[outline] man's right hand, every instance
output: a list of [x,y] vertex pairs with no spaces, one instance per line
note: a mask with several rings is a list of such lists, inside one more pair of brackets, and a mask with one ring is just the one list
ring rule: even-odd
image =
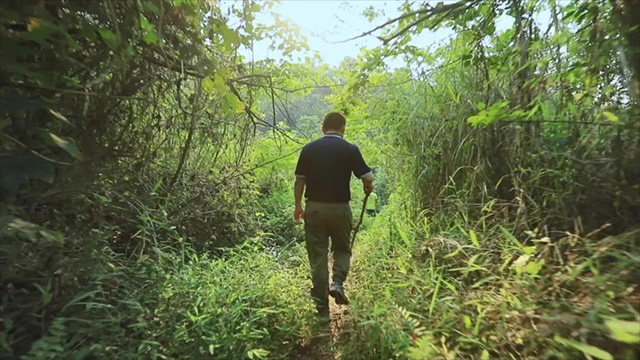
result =
[[300,222],[304,216],[304,210],[302,206],[296,206],[294,213],[294,219],[296,222]]
[[373,182],[374,178],[372,174],[370,172],[368,175],[363,178],[362,177],[363,187],[364,193],[368,195],[369,194],[372,192],[373,192],[374,188]]

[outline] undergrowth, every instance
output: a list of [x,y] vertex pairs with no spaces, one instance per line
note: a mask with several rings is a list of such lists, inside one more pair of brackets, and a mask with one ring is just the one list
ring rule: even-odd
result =
[[[566,233],[543,234],[534,230],[517,239],[509,229],[499,225],[477,229],[462,220],[417,217],[421,221],[413,221],[409,213],[401,211],[397,203],[390,205],[369,229],[361,234],[356,247],[350,286],[352,304],[348,320],[353,329],[342,350],[344,357],[350,359],[380,359],[395,358],[428,359],[570,359],[585,356],[602,359],[631,359],[638,355],[634,345],[639,341],[640,297],[637,281],[640,275],[640,228],[614,236],[599,236],[597,231],[590,234]],[[446,223],[456,225],[439,228]]]
[[174,358],[190,358],[201,356],[223,359],[248,357],[253,358],[279,358],[288,353],[305,331],[306,325],[312,312],[307,296],[306,263],[298,246],[290,254],[274,256],[261,251],[259,246],[248,243],[245,247],[229,250],[224,259],[213,260],[194,256],[191,263],[180,271],[165,277],[158,291],[159,300],[152,317],[146,325],[145,338],[156,339],[155,352]]
[[275,255],[267,254],[261,245],[260,238],[248,239],[242,246],[225,251],[223,256],[214,259],[189,251],[182,253],[157,252],[159,257],[135,263],[128,262],[115,256],[101,266],[100,275],[94,278],[90,289],[72,299],[52,322],[45,335],[32,346],[25,359],[56,359],[85,358],[89,355],[100,358],[137,359],[180,359],[204,358],[223,359],[236,358],[263,359],[284,358],[308,331],[312,309],[307,297],[307,271],[303,249],[296,243]]

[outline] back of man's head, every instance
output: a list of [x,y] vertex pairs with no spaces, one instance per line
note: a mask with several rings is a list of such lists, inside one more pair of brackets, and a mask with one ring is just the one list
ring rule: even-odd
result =
[[340,113],[336,112],[331,112],[326,115],[323,122],[323,131],[338,131],[344,128],[346,124],[346,120],[344,116]]

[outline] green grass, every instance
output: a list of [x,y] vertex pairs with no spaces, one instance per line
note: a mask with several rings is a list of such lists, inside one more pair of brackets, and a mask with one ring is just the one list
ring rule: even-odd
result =
[[[573,359],[588,354],[594,358],[632,359],[640,338],[636,329],[640,329],[638,278],[640,274],[639,230],[602,238],[594,234],[590,238],[568,233],[553,239],[532,233],[520,239],[501,227],[472,230],[468,224],[460,223],[442,232],[436,217],[427,222],[416,223],[388,208],[368,230],[361,234],[356,247],[349,287],[352,303],[347,321],[353,329],[342,351],[346,359],[391,358],[434,359]],[[609,319],[624,320],[614,324]]]
[[295,243],[273,255],[266,252],[261,238],[254,238],[237,247],[225,250],[222,256],[213,258],[188,251],[183,254],[165,253],[133,263],[121,257],[113,257],[98,266],[99,270],[93,280],[91,288],[75,297],[58,314],[42,338],[35,343],[25,358],[32,359],[107,358],[130,359],[189,359],[198,358],[221,359],[272,359],[285,358],[303,338],[307,338],[313,322],[313,310],[308,297],[309,281],[304,247]]
[[222,359],[252,357],[278,358],[287,354],[307,329],[312,310],[307,294],[306,267],[299,247],[295,247],[292,254],[277,257],[262,252],[248,244],[242,248],[230,250],[224,259],[193,258],[190,264],[174,274],[166,276],[162,283],[157,306],[145,326],[145,337],[156,340],[156,352],[172,357],[183,357],[204,356]]
[[[351,273],[347,283],[351,303],[335,347],[344,359],[573,359],[586,355],[602,359],[632,359],[640,338],[640,294],[636,283],[640,275],[640,229],[613,236],[564,232],[552,237],[532,230],[516,237],[507,226],[488,225],[475,228],[462,218],[411,216],[396,196],[375,220],[368,217],[355,245]],[[308,296],[309,272],[304,245],[296,242],[274,247],[272,239],[263,234],[232,248],[221,250],[215,258],[186,249],[156,248],[148,256],[132,259],[108,251],[106,246],[96,255],[91,284],[61,308],[52,309],[51,297],[55,292],[55,284],[38,285],[44,310],[33,313],[50,323],[43,336],[33,344],[25,359],[110,358],[132,359],[147,358],[280,359],[295,355],[298,346],[314,337],[312,304]],[[11,321],[5,321],[5,344],[13,334]]]

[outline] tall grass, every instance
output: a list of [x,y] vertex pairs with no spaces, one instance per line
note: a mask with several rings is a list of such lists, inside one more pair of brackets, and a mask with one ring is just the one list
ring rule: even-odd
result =
[[300,247],[295,247],[286,254],[275,256],[262,252],[258,241],[251,241],[240,247],[227,251],[223,259],[211,259],[194,255],[188,265],[174,273],[166,275],[157,290],[157,304],[152,315],[145,320],[143,330],[144,338],[154,339],[153,351],[170,357],[191,357],[204,356],[221,359],[251,357],[266,358],[276,358],[284,356],[304,333],[312,310],[308,298],[306,278],[306,265]]
[[[199,255],[188,249],[181,253],[157,249],[156,256],[142,258],[134,262],[115,254],[102,254],[90,286],[56,311],[56,316],[42,337],[32,345],[25,359],[113,358],[124,359],[208,358],[219,359],[271,359],[284,358],[302,338],[307,336],[313,312],[308,296],[307,267],[303,248],[298,244],[293,244],[276,255],[266,253],[261,238],[257,237],[246,241],[243,245],[224,251],[223,255],[213,259],[206,255]],[[44,302],[49,289],[42,288]],[[6,334],[11,333],[11,325],[6,323]]]
[[353,267],[355,275],[349,280],[352,305],[348,320],[355,330],[349,334],[342,352],[348,359],[388,358],[431,359],[539,359],[576,358],[586,354],[595,358],[631,359],[637,354],[640,296],[636,281],[640,275],[640,230],[636,229],[616,236],[604,236],[567,232],[550,238],[529,230],[527,236],[517,237],[499,224],[477,229],[470,223],[433,217],[426,221],[414,221],[402,215],[397,203],[392,203],[357,242]]

